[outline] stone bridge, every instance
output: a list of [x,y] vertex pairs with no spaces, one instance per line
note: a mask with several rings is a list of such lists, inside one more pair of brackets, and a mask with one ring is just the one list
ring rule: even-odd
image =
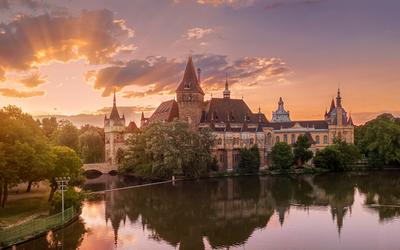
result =
[[113,165],[108,163],[95,163],[91,164],[84,164],[83,167],[85,172],[90,171],[98,171],[104,174],[106,173],[110,173],[112,171],[116,171],[118,170],[118,166],[117,165]]

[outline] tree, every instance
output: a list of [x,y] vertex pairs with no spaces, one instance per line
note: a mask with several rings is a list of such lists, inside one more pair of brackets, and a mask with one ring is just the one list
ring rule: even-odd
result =
[[250,173],[254,173],[258,172],[260,165],[260,157],[259,150],[257,144],[248,149],[244,148],[240,150],[240,161],[238,167],[239,172]]
[[50,202],[53,198],[54,194],[58,187],[54,177],[70,177],[69,185],[73,186],[80,184],[83,180],[83,172],[82,163],[79,157],[76,152],[72,149],[65,146],[54,146],[53,149],[54,157],[54,162],[53,166],[50,170],[47,175],[47,179],[49,180],[51,189],[49,199]]
[[274,167],[280,169],[289,169],[293,164],[294,159],[291,146],[284,142],[277,142],[272,148],[271,152],[271,156],[272,162]]
[[370,121],[364,125],[356,128],[355,135],[356,133],[356,144],[362,153],[364,153],[368,158],[370,165],[382,167],[384,165],[400,165],[400,121],[398,118],[394,118],[392,114],[383,114]]
[[332,146],[328,146],[323,149],[318,151],[317,151],[316,155],[314,158],[314,163],[316,167],[329,169],[335,171],[343,171],[345,168],[345,166],[341,153],[336,147]]
[[51,117],[49,118],[43,118],[41,122],[41,128],[45,136],[49,139],[51,139],[54,135],[58,128],[58,123],[56,117]]
[[311,145],[307,136],[305,135],[300,135],[297,140],[295,144],[293,146],[294,159],[297,164],[297,166],[302,166],[307,162],[313,157],[313,154],[311,150],[309,150],[309,149]]
[[76,151],[74,152],[79,152],[79,132],[77,128],[70,122],[65,120],[63,120],[59,122],[59,128],[54,135],[53,139],[56,145],[62,146],[66,146],[74,150]]
[[79,136],[79,141],[80,155],[84,163],[95,163],[104,161],[104,141],[100,135],[96,130],[88,130]]
[[128,148],[123,159],[121,170],[141,175],[157,177],[169,178],[173,175],[181,174],[192,177],[196,177],[206,172],[212,161],[211,150],[214,140],[209,130],[203,128],[199,131],[195,131],[189,128],[188,124],[183,122],[171,122],[169,123],[154,123],[149,126],[139,134],[137,134],[128,140]]
[[337,149],[339,151],[345,167],[348,167],[356,162],[361,159],[361,154],[357,146],[348,143],[343,140],[339,139],[335,139],[334,142],[333,147]]

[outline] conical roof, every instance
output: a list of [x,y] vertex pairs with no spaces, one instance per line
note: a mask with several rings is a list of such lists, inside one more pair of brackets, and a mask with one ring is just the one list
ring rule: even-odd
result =
[[199,84],[192,58],[193,57],[189,56],[187,64],[185,70],[183,78],[176,91],[179,92],[196,92],[201,94],[204,95],[204,93],[202,89]]
[[111,111],[110,118],[108,119],[113,120],[119,120],[121,119],[118,112],[116,105],[116,99],[115,90],[114,93],[113,106]]
[[330,114],[335,108],[335,103],[333,97],[331,103],[331,104],[328,114]]

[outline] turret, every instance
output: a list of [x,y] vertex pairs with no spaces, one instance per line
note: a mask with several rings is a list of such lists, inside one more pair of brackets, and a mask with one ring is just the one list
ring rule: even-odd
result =
[[223,98],[226,99],[230,99],[230,92],[228,84],[228,78],[226,74],[225,90],[224,88],[223,94]]

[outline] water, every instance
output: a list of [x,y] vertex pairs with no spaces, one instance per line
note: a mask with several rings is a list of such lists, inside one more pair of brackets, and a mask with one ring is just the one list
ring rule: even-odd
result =
[[[248,177],[215,179],[167,184],[113,192],[96,201],[85,202],[80,220],[67,228],[22,245],[16,249],[95,249],[101,250],[106,249],[309,249],[400,249],[400,170],[389,172],[373,172],[366,174],[329,174],[313,176],[283,177]],[[109,185],[122,184],[120,177],[108,177]]]

